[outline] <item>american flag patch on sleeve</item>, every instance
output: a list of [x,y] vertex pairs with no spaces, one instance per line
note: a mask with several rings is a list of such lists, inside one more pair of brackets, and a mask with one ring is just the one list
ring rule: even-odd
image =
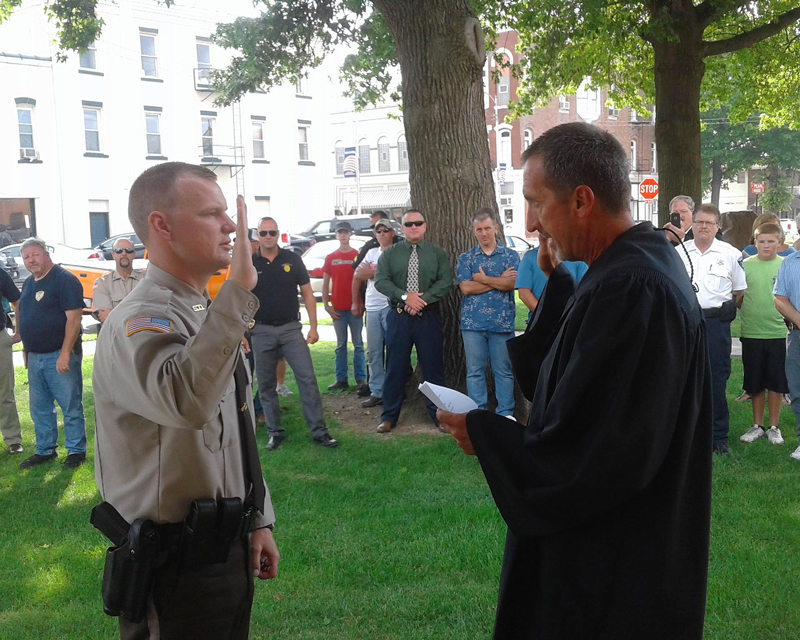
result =
[[141,331],[153,331],[161,333],[167,333],[172,331],[171,322],[167,319],[156,317],[136,317],[128,321],[126,325],[126,332],[128,337]]

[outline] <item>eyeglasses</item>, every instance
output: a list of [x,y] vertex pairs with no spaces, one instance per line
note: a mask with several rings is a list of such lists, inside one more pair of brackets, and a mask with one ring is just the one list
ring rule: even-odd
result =
[[375,232],[377,234],[387,234],[392,232],[393,230],[388,229],[384,228],[379,228],[381,229],[375,229],[374,233]]
[[695,226],[702,227],[709,226],[709,227],[713,226],[717,226],[717,222],[715,221],[694,221],[693,224]]
[[125,248],[126,249],[119,248],[117,249],[113,249],[113,253],[120,255],[124,253],[129,254],[133,254],[135,253],[135,249],[131,249]]
[[262,230],[258,232],[259,236],[264,237],[268,236],[275,237],[278,235],[278,230]]
[[409,228],[413,226],[420,227],[424,225],[426,221],[408,221],[403,223],[405,227]]

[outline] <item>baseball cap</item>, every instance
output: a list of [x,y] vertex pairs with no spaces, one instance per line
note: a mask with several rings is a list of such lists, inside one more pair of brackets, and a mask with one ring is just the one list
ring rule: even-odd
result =
[[377,230],[378,226],[382,226],[391,231],[395,229],[394,228],[389,220],[385,218],[381,218],[381,219],[377,221],[373,227]]
[[344,230],[349,231],[353,231],[353,229],[349,222],[345,221],[338,221],[335,225],[335,231]]

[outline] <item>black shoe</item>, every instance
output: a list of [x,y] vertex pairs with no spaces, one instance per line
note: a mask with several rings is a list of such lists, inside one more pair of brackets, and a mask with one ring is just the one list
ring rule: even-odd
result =
[[371,391],[369,385],[365,383],[363,385],[358,387],[357,391],[357,395],[360,397],[368,397],[371,395]]
[[346,381],[338,381],[328,386],[326,389],[330,391],[344,389],[349,389],[349,383]]
[[360,403],[360,406],[364,408],[370,408],[382,404],[383,402],[382,398],[380,398],[370,395],[368,398]]
[[322,436],[322,437],[313,439],[313,443],[327,448],[334,448],[339,446],[339,442],[331,437],[328,433]]
[[53,461],[57,458],[57,454],[54,452],[47,455],[43,455],[35,454],[31,456],[27,459],[20,463],[19,468],[22,469],[27,469],[43,464]]
[[723,456],[730,455],[730,451],[729,446],[725,443],[714,443],[713,446],[713,453],[719,455]]
[[63,465],[68,468],[76,468],[80,466],[85,462],[86,458],[86,453],[75,453],[73,454],[69,454],[64,461]]
[[265,447],[266,450],[272,451],[277,450],[285,439],[283,436],[270,436],[267,444]]

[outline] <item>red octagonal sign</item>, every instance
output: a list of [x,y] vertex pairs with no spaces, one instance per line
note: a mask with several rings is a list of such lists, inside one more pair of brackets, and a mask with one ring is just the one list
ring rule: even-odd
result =
[[656,180],[651,178],[649,178],[642,181],[639,188],[640,193],[642,197],[646,200],[651,200],[656,198],[658,194],[658,184]]

